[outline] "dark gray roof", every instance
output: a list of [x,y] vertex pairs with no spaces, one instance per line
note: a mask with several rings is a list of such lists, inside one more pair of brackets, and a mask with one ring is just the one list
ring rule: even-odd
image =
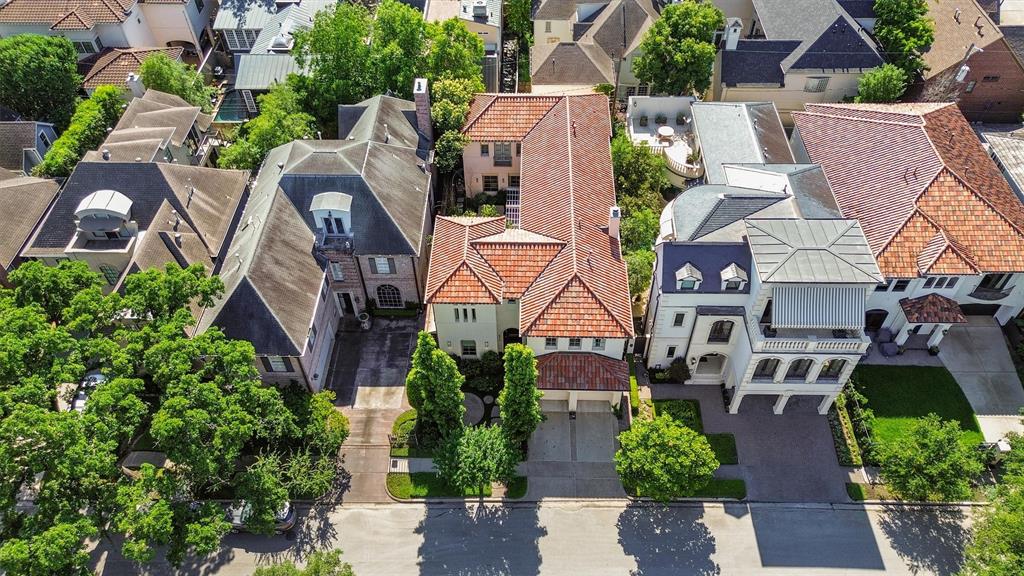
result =
[[744,306],[697,306],[697,316],[745,316],[746,312]]
[[595,44],[583,42],[559,42],[561,43],[536,45],[531,48],[532,83],[539,85],[592,85],[609,82],[614,79],[613,61]]
[[721,79],[727,86],[736,86],[742,84],[767,84],[782,85],[784,81],[784,73],[781,62],[802,43],[797,40],[755,40],[740,40],[735,50],[722,50]]
[[787,190],[794,198],[801,217],[807,219],[824,219],[841,218],[841,211],[822,168],[816,164],[742,164],[736,165],[747,169],[786,175],[788,181]]
[[696,240],[723,227],[743,219],[787,198],[785,194],[721,185],[705,185],[688,188],[670,203],[676,239],[681,241],[688,240]]
[[1013,53],[1017,56],[1018,59],[1024,60],[1024,26],[1015,25],[1013,26],[1000,26],[1000,30]]
[[836,68],[869,69],[883,64],[883,60],[872,45],[870,39],[860,31],[860,26],[845,16],[839,16],[815,41],[805,48],[800,56],[790,67],[796,69],[832,69]]
[[839,5],[852,17],[856,19],[871,19],[875,18],[874,5],[874,0],[838,0]]
[[36,149],[36,140],[37,122],[31,121],[13,121],[9,122],[0,122],[0,167],[19,172],[24,169],[24,149]]
[[[731,264],[735,264],[750,276],[751,269],[751,253],[746,243],[684,243],[668,242],[659,244],[655,247],[656,257],[655,279],[659,282],[663,293],[677,293],[676,271],[688,263],[699,270],[703,277],[696,291],[685,291],[689,293],[722,293],[720,272]],[[748,283],[740,293],[750,293]]]
[[57,195],[59,186],[54,180],[22,176],[20,177],[12,174],[10,178],[0,174],[0,268],[7,269],[17,257],[19,252],[26,243],[54,199]]

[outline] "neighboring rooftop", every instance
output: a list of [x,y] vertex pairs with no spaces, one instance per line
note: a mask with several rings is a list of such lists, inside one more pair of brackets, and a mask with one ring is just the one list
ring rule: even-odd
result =
[[706,181],[711,184],[727,184],[723,164],[792,164],[794,160],[782,122],[773,102],[752,103],[696,102],[690,105],[706,171]]
[[926,65],[923,75],[928,80],[953,67],[959,68],[963,63],[967,51],[972,45],[983,49],[1003,38],[1000,28],[974,0],[927,0],[929,12],[928,16],[934,23],[934,40],[922,57]]
[[212,116],[202,113],[201,108],[192,105],[178,96],[150,89],[141,97],[133,98],[108,138],[113,137],[112,142],[123,142],[127,140],[114,135],[119,132],[135,129],[174,129],[168,140],[175,146],[183,145],[194,125],[200,133],[207,131],[212,123]]
[[600,95],[551,97],[485,94],[475,96],[464,133],[486,135],[507,129],[506,140],[522,140],[520,229],[530,234],[505,233],[505,218],[437,218],[426,291],[429,303],[497,303],[510,298],[520,299],[520,333],[535,336],[579,336],[625,338],[633,334],[625,263],[617,240],[607,235],[609,208],[616,205],[609,144],[611,130],[606,96]]
[[12,264],[57,195],[59,187],[56,181],[45,179],[7,174],[0,178],[0,269],[9,269]]
[[882,272],[889,278],[910,278],[925,274],[970,274],[1024,270],[1024,208],[954,103],[886,105],[860,105],[854,104],[806,105],[806,111],[794,113],[796,126],[810,160],[822,165],[844,217],[859,220]]
[[1024,191],[1019,189],[1024,185],[1024,135],[1018,136],[1007,134],[986,133],[982,135],[991,152],[1001,167],[1012,181],[1011,183],[1016,189],[1019,198]]
[[0,167],[20,174],[25,168],[25,149],[36,150],[39,128],[42,123],[31,121],[8,121],[0,123]]
[[746,219],[745,223],[751,254],[761,281],[776,283],[838,283],[845,284],[862,283],[877,284],[884,281],[859,223],[855,220],[827,219],[812,220],[796,219]]
[[268,90],[274,83],[282,82],[292,73],[300,73],[301,69],[291,53],[294,43],[294,34],[309,27],[318,12],[331,6],[337,4],[337,0],[304,0],[300,2],[287,4],[267,19],[248,52],[238,56],[237,73],[234,86],[236,90],[252,90],[261,91]]
[[127,79],[129,74],[139,74],[144,59],[156,53],[163,53],[173,60],[179,60],[185,50],[180,47],[154,48],[110,48],[78,64],[89,66],[83,75],[83,87],[87,90],[93,90],[102,85],[111,85],[123,88],[127,87]]
[[116,24],[124,22],[130,13],[132,7],[136,5],[136,0],[9,0],[0,6],[0,23],[9,24],[44,25],[53,30],[69,31],[74,30],[90,30],[97,24]]
[[237,29],[262,30],[277,12],[278,6],[283,4],[272,0],[221,0],[212,26],[213,30],[233,30]]

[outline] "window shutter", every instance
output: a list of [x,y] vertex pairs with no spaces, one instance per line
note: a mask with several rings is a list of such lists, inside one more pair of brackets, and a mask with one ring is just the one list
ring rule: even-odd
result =
[[268,358],[264,356],[261,356],[260,359],[263,365],[265,371],[269,373],[274,371],[272,366]]
[[396,273],[396,269],[395,260],[394,258],[387,258],[388,268],[388,273],[390,274],[394,274]]
[[[282,357],[282,360],[285,366],[286,371],[289,372],[293,372],[293,369],[292,364],[290,358],[286,357]],[[266,360],[265,357],[264,360]]]
[[379,274],[379,272],[377,264],[377,259],[373,257],[369,258],[370,267],[373,274]]

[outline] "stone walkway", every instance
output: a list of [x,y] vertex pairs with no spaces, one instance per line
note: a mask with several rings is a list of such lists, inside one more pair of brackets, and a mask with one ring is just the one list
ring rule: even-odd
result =
[[1011,431],[1024,432],[1019,411],[1024,405],[1024,391],[1004,339],[1001,329],[992,317],[968,316],[968,324],[954,326],[941,342],[939,358],[956,379],[975,412],[986,441],[995,442]]

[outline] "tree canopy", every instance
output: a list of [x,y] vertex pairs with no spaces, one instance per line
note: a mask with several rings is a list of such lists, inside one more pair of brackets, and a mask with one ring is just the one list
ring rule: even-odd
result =
[[452,434],[435,453],[434,460],[439,476],[452,486],[463,490],[485,486],[493,482],[509,483],[514,476],[517,462],[516,451],[512,450],[500,426],[479,426],[465,429],[456,434]]
[[207,85],[204,76],[196,70],[194,66],[183,62],[171,59],[165,52],[156,52],[146,58],[141,65],[140,78],[145,87],[178,96],[207,113],[211,112],[213,105],[212,99],[216,93],[216,87]]
[[510,443],[514,447],[528,440],[543,418],[539,402],[542,396],[536,385],[538,374],[535,358],[532,349],[521,344],[508,344],[504,351],[504,386],[499,395],[500,414],[502,421],[501,425]]
[[[333,407],[333,392],[311,395],[297,386],[283,391],[259,381],[252,344],[227,338],[215,327],[189,339],[194,320],[190,310],[219,296],[224,286],[217,277],[208,277],[200,264],[182,270],[173,264],[128,277],[122,293],[102,294],[100,278],[82,263],[68,261],[52,268],[31,261],[9,275],[14,289],[0,290],[0,411],[0,567],[10,576],[44,576],[88,573],[84,540],[100,532],[122,534],[124,556],[143,563],[154,559],[160,549],[176,565],[189,554],[205,555],[215,551],[229,527],[222,506],[212,500],[225,496],[250,502],[249,527],[257,531],[273,530],[273,515],[287,498],[318,497],[332,486],[338,449],[348,433],[347,420]],[[136,469],[118,468],[118,460],[143,440],[147,449],[164,453],[168,463],[161,467],[145,463]],[[107,376],[88,393],[84,411],[60,410],[88,370]],[[31,487],[34,506],[23,506],[18,495]]]
[[296,567],[293,562],[289,560],[269,566],[257,568],[252,576],[355,576],[351,566],[341,560],[342,550],[334,550],[330,551],[316,551],[309,555],[306,562],[306,567],[301,569]]
[[962,432],[958,422],[942,420],[934,413],[915,421],[908,433],[899,440],[881,444],[877,450],[881,468],[880,473],[888,488],[894,493],[905,499],[926,501],[931,500],[944,501],[969,499],[971,495],[971,483],[984,469],[976,450],[962,441]]
[[660,16],[644,35],[632,65],[635,76],[642,82],[650,85],[653,92],[666,92],[673,95],[703,94],[710,86],[716,48],[712,42],[716,31],[723,26],[725,21],[723,12],[710,2],[699,2],[695,0],[684,0],[664,7]]
[[925,49],[931,45],[934,39],[934,23],[928,16],[929,8],[926,0],[875,0],[874,7],[876,18],[874,34],[883,49],[885,59],[905,71],[908,79],[913,79],[926,68],[922,55]]
[[887,103],[896,102],[904,93],[908,85],[908,75],[903,69],[891,63],[887,63],[882,66],[867,71],[858,81],[858,94],[854,100],[859,103]]
[[70,174],[86,152],[97,148],[105,141],[109,131],[117,124],[123,111],[123,91],[113,86],[100,86],[93,93],[91,97],[80,102],[75,109],[69,125],[55,141],[47,152],[42,162],[33,169],[33,175],[48,177],[64,177]]
[[665,502],[674,498],[691,496],[708,483],[719,464],[706,438],[667,416],[660,416],[652,420],[635,420],[631,428],[619,434],[620,449],[615,454],[616,469],[624,485],[641,495]]
[[68,126],[77,100],[77,95],[82,79],[77,72],[78,55],[71,41],[61,36],[47,36],[31,34],[21,34],[0,39],[0,99],[0,104],[21,115],[24,119],[52,122],[60,132]]
[[257,170],[269,152],[274,148],[298,139],[308,139],[316,133],[316,126],[314,117],[305,112],[299,96],[290,84],[274,84],[269,92],[258,97],[260,114],[240,126],[236,140],[229,146],[221,148],[218,163],[219,167],[252,170]]

